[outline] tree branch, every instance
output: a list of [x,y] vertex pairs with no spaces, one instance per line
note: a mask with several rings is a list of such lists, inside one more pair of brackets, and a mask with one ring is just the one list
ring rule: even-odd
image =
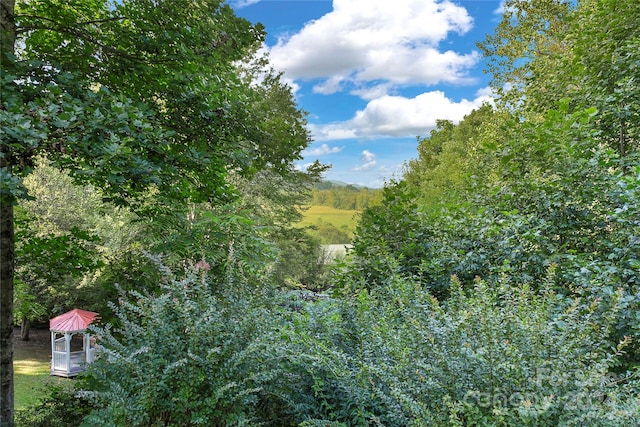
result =
[[[132,61],[149,63],[154,64],[159,64],[175,62],[175,60],[168,59],[160,60],[152,60],[131,54],[104,44],[86,32],[72,27],[60,25],[58,21],[45,17],[34,15],[23,14],[15,16],[47,22],[54,25],[32,25],[16,28],[16,34],[22,34],[30,31],[39,30],[45,30],[52,31],[76,37],[80,39],[85,40],[95,45],[100,48],[105,52],[112,54],[118,57],[125,58]],[[91,21],[87,21],[76,23],[82,25],[86,25],[96,23],[110,22],[125,19],[128,17],[120,16],[119,17],[109,18]]]

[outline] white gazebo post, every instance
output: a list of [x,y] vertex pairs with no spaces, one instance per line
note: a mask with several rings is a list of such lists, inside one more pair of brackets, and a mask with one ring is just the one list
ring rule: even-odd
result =
[[[85,366],[93,361],[93,351],[90,334],[87,332],[87,328],[90,324],[98,319],[98,313],[75,309],[69,312],[50,320],[50,326],[52,346],[51,375],[55,375],[67,377],[75,376],[84,370]],[[72,352],[71,345],[72,337],[76,334],[82,334],[82,350]],[[63,334],[61,338],[56,338],[58,334]]]
[[54,331],[50,331],[51,333],[51,372],[53,372],[54,371],[56,350],[56,341],[55,337],[56,333]]
[[90,334],[86,332],[84,333],[83,342],[83,348],[85,352],[85,361],[87,364],[92,362],[93,360],[93,349],[91,345],[91,341]]
[[70,348],[71,336],[73,336],[69,333],[65,332],[64,336],[65,344],[65,365],[66,369],[65,369],[68,374],[71,370],[71,352]]

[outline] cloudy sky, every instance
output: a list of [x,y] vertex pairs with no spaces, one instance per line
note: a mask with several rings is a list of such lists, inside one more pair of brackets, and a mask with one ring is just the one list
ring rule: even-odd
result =
[[380,187],[391,178],[399,176],[404,163],[417,156],[416,136],[427,136],[438,118],[457,122],[466,114],[490,99],[489,77],[483,73],[484,63],[475,43],[491,33],[500,18],[500,0],[232,0],[232,4],[239,15],[264,25],[268,34],[265,48],[274,67],[282,71],[295,92],[299,106],[306,111],[314,142],[304,153],[300,166],[316,160],[333,165],[325,178],[374,187]]

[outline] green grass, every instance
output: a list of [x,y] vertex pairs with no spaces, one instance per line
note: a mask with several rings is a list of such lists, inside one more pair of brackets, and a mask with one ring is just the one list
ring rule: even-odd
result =
[[66,384],[71,385],[73,380],[69,380],[64,378],[50,376],[50,344],[43,339],[41,340],[36,339],[25,343],[16,343],[14,350],[14,398],[16,410],[24,409],[39,404],[45,397],[49,395],[49,386],[52,384]]
[[353,210],[346,210],[336,209],[332,207],[324,206],[311,206],[309,209],[303,212],[304,218],[299,224],[301,226],[318,225],[322,223],[329,223],[341,230],[348,230],[351,235],[354,232],[357,224],[359,211]]

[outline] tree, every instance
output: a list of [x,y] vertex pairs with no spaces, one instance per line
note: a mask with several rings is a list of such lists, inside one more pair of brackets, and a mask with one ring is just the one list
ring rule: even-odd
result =
[[[29,340],[30,322],[46,315],[56,314],[50,307],[60,304],[62,298],[64,304],[69,304],[72,300],[74,284],[85,272],[94,270],[102,265],[102,260],[96,256],[94,243],[98,238],[77,228],[73,228],[67,233],[57,235],[51,234],[44,237],[38,237],[29,233],[30,229],[26,227],[15,234],[21,243],[16,249],[16,284],[20,284],[20,293],[15,295],[16,319],[21,321],[21,340]],[[51,295],[53,288],[58,296]]]
[[[570,12],[572,2],[568,0],[541,0],[534,2],[527,0],[505,0],[504,11],[501,21],[496,28],[494,34],[487,36],[485,40],[477,44],[487,58],[487,72],[492,75],[491,85],[500,96],[503,103],[515,107],[520,106],[525,98],[524,91],[533,84],[543,89],[538,93],[545,91],[544,84],[551,83],[551,79],[545,79],[542,70],[555,74],[553,69],[568,51],[564,39],[568,26],[567,18]],[[542,77],[543,83],[538,82],[538,77]],[[545,103],[548,108],[554,104]]]
[[639,77],[640,30],[636,24],[640,15],[640,8],[637,2],[586,0],[575,2],[563,0],[546,0],[533,2],[525,0],[506,0],[504,16],[494,33],[478,44],[488,59],[488,72],[492,73],[494,89],[502,94],[502,102],[536,115],[542,115],[548,110],[556,107],[558,101],[563,98],[571,99],[571,108],[575,111],[597,107],[599,119],[592,124],[600,133],[599,137],[620,154],[622,170],[627,170],[637,149],[635,142],[639,131],[637,126],[640,109],[636,82]]
[[434,212],[444,205],[459,202],[463,199],[462,194],[469,185],[471,177],[487,176],[491,174],[492,166],[489,160],[481,157],[481,146],[485,136],[494,126],[499,115],[492,106],[486,104],[470,113],[459,123],[455,125],[447,120],[438,120],[436,129],[432,130],[428,138],[418,139],[418,158],[410,161],[405,167],[403,178],[411,186],[419,190],[421,203],[425,208]]
[[636,162],[633,155],[638,153],[638,139],[640,132],[638,125],[640,117],[640,93],[637,82],[640,77],[640,30],[636,24],[640,18],[640,6],[635,2],[625,2],[582,0],[575,12],[570,35],[572,43],[574,61],[557,71],[572,77],[574,102],[580,107],[585,108],[594,106],[598,109],[599,119],[594,126],[601,132],[600,137],[620,154],[622,163],[622,169],[626,171],[628,167]]
[[[365,283],[380,286],[389,272],[412,278],[433,290],[454,274],[469,289],[477,275],[492,284],[504,279],[511,285],[538,288],[550,266],[555,266],[554,289],[565,295],[579,294],[584,301],[598,301],[601,314],[610,309],[605,302],[614,291],[622,292],[625,309],[610,332],[611,345],[622,336],[638,331],[633,314],[640,303],[637,222],[637,176],[629,175],[638,159],[637,143],[638,91],[634,83],[639,77],[637,16],[640,12],[637,2],[587,1],[576,2],[507,0],[503,22],[482,46],[489,57],[496,85],[515,84],[513,92],[504,93],[496,113],[480,121],[480,131],[470,132],[471,116],[483,117],[476,111],[457,126],[444,121],[419,147],[420,158],[408,165],[403,186],[388,193],[380,209],[365,213],[355,241],[356,262],[350,272],[358,277],[377,274],[375,283],[368,278]],[[634,364],[638,354],[633,343],[623,366]],[[468,143],[471,156],[459,149]],[[391,214],[404,220],[387,221]],[[437,297],[448,297],[448,293],[435,293]],[[461,170],[466,179],[448,179],[459,177]]]
[[[117,208],[104,204],[99,193],[91,187],[74,185],[68,175],[47,165],[46,161],[38,160],[33,171],[23,182],[30,195],[29,199],[23,199],[15,208],[16,246],[15,251],[16,265],[15,320],[22,324],[21,339],[29,340],[29,323],[34,320],[43,320],[57,315],[73,306],[77,307],[79,285],[83,279],[103,266],[109,253],[104,246],[112,247],[114,243],[109,234],[103,232],[101,225],[108,221],[108,210],[117,211]],[[112,233],[116,232],[116,227],[111,226]],[[85,288],[90,288],[88,279]]]
[[0,169],[0,242],[2,246],[0,261],[1,293],[0,354],[0,426],[13,425],[12,349],[14,250],[14,203],[27,195],[21,180],[31,172],[34,160],[39,156],[46,156],[53,166],[67,170],[76,182],[89,183],[102,190],[105,198],[136,209],[153,207],[148,201],[158,197],[188,199],[197,202],[227,199],[234,193],[225,177],[231,168],[242,176],[250,176],[268,165],[280,165],[283,174],[308,141],[273,141],[264,125],[264,115],[250,108],[257,92],[241,79],[237,64],[256,51],[263,37],[262,28],[235,16],[231,8],[216,0],[109,1],[105,0],[48,0],[20,2],[1,0],[2,25],[0,82],[2,86]]

